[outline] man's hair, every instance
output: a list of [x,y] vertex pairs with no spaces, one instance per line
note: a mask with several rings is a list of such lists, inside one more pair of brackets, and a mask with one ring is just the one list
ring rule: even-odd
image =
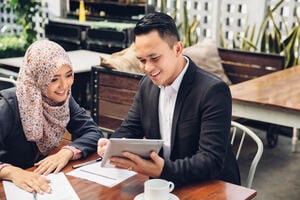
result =
[[158,32],[159,36],[168,43],[170,47],[173,46],[174,42],[178,41],[180,40],[176,25],[173,19],[167,14],[159,12],[153,12],[146,15],[138,21],[134,29],[134,32],[135,36],[146,34],[154,30]]

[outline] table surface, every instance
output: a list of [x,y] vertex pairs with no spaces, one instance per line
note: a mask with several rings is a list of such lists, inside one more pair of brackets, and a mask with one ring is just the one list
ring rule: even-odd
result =
[[[73,66],[74,72],[75,73],[89,72],[90,71],[92,66],[100,65],[100,56],[107,58],[111,55],[107,54],[93,51],[85,50],[76,50],[74,51],[69,51],[67,52],[70,57]],[[15,57],[11,58],[8,58],[0,59],[0,64],[6,65],[12,67],[20,68],[22,64],[23,58],[24,57]]]
[[295,111],[300,111],[300,66],[295,66],[290,68],[276,72],[247,81],[237,84],[230,86],[233,101],[240,101],[269,106],[278,107]]
[[300,66],[295,66],[290,68],[262,76],[254,79],[230,86],[232,97],[232,116],[260,121],[294,128],[293,129],[293,133],[291,141],[292,149],[291,147],[292,152],[296,152],[298,141],[298,134],[300,127]]
[[[149,178],[145,176],[140,174],[138,174],[130,178],[111,188],[103,186],[99,184],[86,180],[67,175],[66,176],[70,182],[80,199],[89,200],[103,199],[126,200],[132,200],[137,195],[143,192],[143,186],[144,182]],[[175,189],[172,193],[179,197],[180,200],[229,200],[227,199],[234,200],[249,200],[254,198],[257,194],[255,190],[221,181],[216,180],[204,183],[175,188]],[[64,174],[72,170],[72,166],[76,164],[97,158],[97,154],[93,154],[93,155],[84,160],[71,161],[63,170]],[[0,182],[0,200],[6,200],[5,194],[2,182]],[[67,142],[65,140],[63,144],[64,146]]]

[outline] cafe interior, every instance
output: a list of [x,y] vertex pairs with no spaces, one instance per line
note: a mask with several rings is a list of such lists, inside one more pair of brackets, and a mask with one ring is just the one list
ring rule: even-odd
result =
[[[219,77],[229,85],[232,97],[232,106],[231,141],[241,172],[241,186],[217,180],[175,188],[171,192],[169,199],[211,199],[221,199],[298,200],[300,195],[298,187],[300,183],[300,151],[298,147],[300,120],[300,0],[244,0],[240,1],[228,0],[38,0],[32,1],[10,0],[0,0],[0,90],[16,86],[18,74],[26,48],[35,40],[47,39],[58,43],[68,52],[74,69],[75,79],[72,89],[72,95],[79,104],[94,120],[107,138],[121,125],[129,110],[140,80],[144,75],[140,68],[132,46],[134,39],[133,29],[137,21],[145,15],[155,11],[167,13],[175,20],[184,48],[183,53],[191,58],[197,65]],[[72,166],[84,162],[79,160],[67,165],[63,172],[69,185],[67,189],[75,192],[73,199],[147,199],[139,195],[144,191],[144,183],[149,178],[139,174],[126,173],[125,178],[101,182],[92,176],[76,175]],[[0,182],[0,199],[9,199],[13,196]],[[66,132],[63,139],[66,144],[73,138]],[[85,161],[94,161],[98,155],[92,155]]]

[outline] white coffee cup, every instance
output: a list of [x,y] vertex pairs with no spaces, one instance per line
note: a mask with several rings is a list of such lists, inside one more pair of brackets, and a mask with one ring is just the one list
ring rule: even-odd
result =
[[147,200],[169,200],[170,192],[172,192],[175,186],[173,182],[164,180],[165,179],[148,179],[144,184],[144,199]]

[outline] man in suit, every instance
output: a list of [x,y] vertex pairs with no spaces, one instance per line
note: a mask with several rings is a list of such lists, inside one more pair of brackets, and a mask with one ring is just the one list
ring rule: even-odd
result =
[[[230,145],[231,103],[231,95],[227,84],[212,74],[197,67],[190,58],[182,55],[183,46],[180,40],[175,23],[169,15],[163,13],[155,12],[147,15],[138,21],[134,30],[135,36],[135,51],[141,67],[145,74],[141,81],[132,106],[126,118],[120,128],[116,130],[112,137],[159,139],[164,139],[163,150],[158,154],[151,152],[149,161],[131,153],[123,152],[125,158],[113,157],[109,161],[119,168],[129,169],[156,178],[163,178],[174,182],[177,186],[214,179],[219,179],[240,185],[240,178],[238,166]],[[103,155],[107,143],[106,139],[99,139],[98,144],[98,154]]]

